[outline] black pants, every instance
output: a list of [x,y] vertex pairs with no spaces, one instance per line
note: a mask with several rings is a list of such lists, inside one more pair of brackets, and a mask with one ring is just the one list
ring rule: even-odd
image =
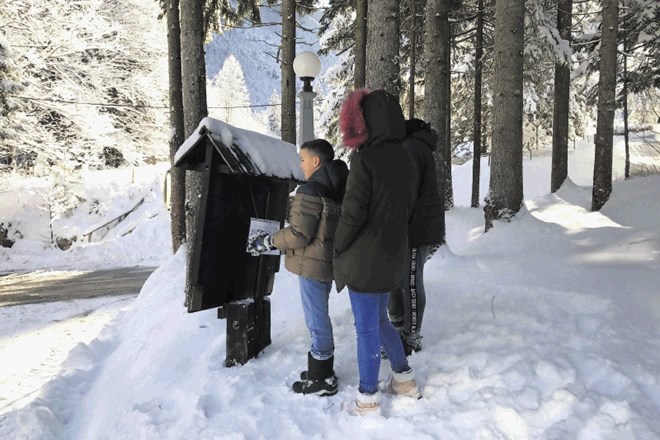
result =
[[404,263],[405,264],[402,282],[400,287],[391,293],[388,308],[388,313],[391,321],[397,326],[402,325],[403,333],[407,338],[418,339],[421,328],[426,301],[426,297],[423,278],[423,271],[426,258],[430,249],[430,246],[425,245],[417,247],[410,247]]

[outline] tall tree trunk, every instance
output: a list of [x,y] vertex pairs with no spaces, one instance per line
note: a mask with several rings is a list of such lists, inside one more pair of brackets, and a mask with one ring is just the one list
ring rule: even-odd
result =
[[624,54],[623,59],[623,86],[622,90],[623,112],[624,131],[625,153],[625,179],[630,179],[630,154],[629,137],[628,114],[628,66],[627,62],[628,52],[628,46],[627,31],[626,29],[623,39],[623,50]]
[[617,44],[618,12],[618,0],[603,0],[601,49],[600,50],[600,78],[598,91],[597,120],[592,201],[592,211],[599,211],[608,200],[612,189],[613,125],[615,106],[615,97],[617,58],[616,48]]
[[[203,118],[207,116],[205,59],[204,46],[204,29],[203,10],[204,0],[180,0],[181,24],[181,72],[186,81],[182,81],[182,93],[184,113],[184,138],[190,136]],[[186,215],[186,241],[192,244],[197,234],[197,222],[202,184],[202,173],[196,172],[187,172],[185,181],[186,199],[185,209]],[[189,265],[186,269],[186,286],[190,286],[190,269]],[[187,260],[191,262],[191,254],[194,246],[187,246]],[[189,297],[188,291],[185,298]]]
[[415,116],[415,87],[416,65],[417,26],[416,7],[416,0],[411,0],[411,19],[410,38],[411,42],[410,59],[409,92],[409,102],[408,115],[409,119],[413,119]]
[[281,93],[282,97],[281,128],[281,136],[282,140],[296,145],[296,112],[295,108],[296,100],[296,94],[295,73],[293,69],[293,63],[296,53],[295,41],[296,35],[296,21],[295,0],[282,0],[282,27],[281,50]]
[[[445,206],[445,159],[444,150],[446,146],[445,126],[447,121],[446,116],[447,105],[446,100],[447,84],[449,80],[449,73],[447,69],[445,40],[449,38],[448,25],[449,0],[428,0],[426,7],[425,57],[426,71],[424,94],[423,111],[425,118],[438,132],[438,149],[435,153],[438,175],[438,185],[442,206]],[[443,238],[445,234],[445,221],[444,213],[441,220],[442,224]]]
[[367,35],[367,22],[368,0],[356,0],[355,40],[354,59],[354,88],[357,89],[365,87],[366,79],[366,57]]
[[[447,76],[446,79],[446,93],[443,99],[445,103],[444,146],[443,152],[444,156],[444,184],[445,188],[444,203],[445,209],[448,210],[454,206],[452,176],[452,140],[451,136],[452,132],[451,127],[451,37],[451,25],[447,17],[445,48],[445,60]],[[450,1],[447,1],[449,8]]]
[[202,119],[208,115],[206,99],[206,76],[205,63],[203,15],[204,0],[180,0],[181,30],[181,75],[186,80],[182,82],[182,96],[184,112],[184,136],[187,137],[191,135]]
[[[564,182],[568,174],[568,145],[569,111],[570,83],[571,62],[570,58],[564,62],[555,63],[553,125],[552,169],[551,174],[551,192],[556,192]],[[560,0],[557,7],[557,25],[561,38],[571,43],[572,13],[572,0]]]
[[474,103],[473,132],[473,157],[472,180],[472,188],[471,207],[479,207],[480,185],[480,171],[482,126],[481,128],[482,114],[482,82],[483,60],[483,39],[484,7],[483,0],[478,0],[478,6],[476,30],[475,55]]
[[[179,147],[184,142],[184,121],[181,68],[181,49],[179,13],[179,0],[169,0],[167,7],[167,23],[169,90],[170,116],[170,122],[172,134],[170,141],[170,162],[173,166],[174,157]],[[172,246],[175,253],[185,240],[186,233],[185,210],[185,170],[177,167],[170,167],[170,207]]]
[[524,3],[518,0],[496,0],[496,21],[495,36],[492,145],[490,187],[484,208],[486,232],[493,226],[493,220],[502,219],[509,219],[519,211],[523,200],[522,158],[523,94]]
[[400,34],[399,23],[400,12],[398,0],[380,0],[377,6],[369,7],[367,13],[367,43],[366,64],[366,86],[373,90],[382,89],[399,98],[400,94],[400,72],[399,51],[400,45],[399,38]]

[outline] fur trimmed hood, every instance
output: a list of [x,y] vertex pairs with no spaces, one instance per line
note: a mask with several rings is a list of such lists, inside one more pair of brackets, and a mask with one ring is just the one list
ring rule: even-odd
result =
[[392,95],[383,90],[377,90],[372,92],[368,89],[363,88],[351,92],[342,105],[339,119],[339,123],[344,145],[351,149],[359,149],[368,145],[391,141],[400,142],[405,138],[405,127],[403,114],[397,99]]
[[356,149],[365,143],[369,137],[369,133],[364,116],[361,104],[364,97],[372,92],[366,88],[361,88],[350,93],[345,100],[341,107],[339,121],[339,125],[343,140],[343,144],[348,148],[352,149]]

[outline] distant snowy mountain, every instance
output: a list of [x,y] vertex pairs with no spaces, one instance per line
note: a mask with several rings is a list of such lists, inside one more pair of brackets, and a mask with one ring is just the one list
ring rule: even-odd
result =
[[[280,42],[281,28],[279,10],[264,6],[261,10],[262,22],[265,26],[249,28],[227,28],[224,33],[214,35],[212,40],[206,47],[206,67],[207,77],[210,81],[221,69],[225,60],[232,54],[240,63],[243,70],[252,105],[264,105],[269,103],[270,98],[274,91],[279,95],[281,87],[281,79],[280,66],[276,59]],[[309,51],[317,52],[320,48],[319,39],[315,33],[302,31],[298,28],[297,33],[298,44],[296,52]],[[318,30],[321,13],[317,12],[311,15],[298,17],[298,22],[306,29]],[[322,66],[321,75],[335,63],[335,56],[323,56],[321,60]],[[315,82],[314,86],[321,95],[325,92],[323,84],[319,82]],[[299,81],[298,88],[302,85]],[[214,105],[209,101],[209,106]]]

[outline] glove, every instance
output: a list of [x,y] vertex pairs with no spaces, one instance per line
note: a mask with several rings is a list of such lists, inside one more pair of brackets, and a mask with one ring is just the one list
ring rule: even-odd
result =
[[248,242],[248,250],[253,256],[257,256],[267,251],[276,249],[272,244],[271,240],[271,236],[267,234],[260,234],[250,238]]

